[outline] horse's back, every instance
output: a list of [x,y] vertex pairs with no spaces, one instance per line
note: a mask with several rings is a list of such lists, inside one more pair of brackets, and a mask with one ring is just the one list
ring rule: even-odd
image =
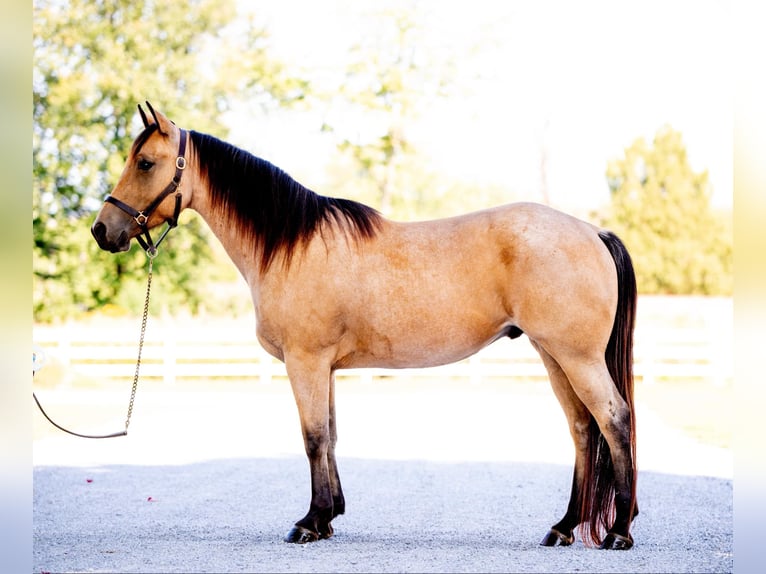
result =
[[572,290],[583,284],[590,290],[605,280],[604,275],[614,268],[611,258],[598,235],[599,228],[548,206],[532,203],[513,203],[451,218],[411,223],[388,223],[371,249],[385,262],[382,274],[402,269],[421,275],[424,280],[430,276],[458,286],[463,281],[471,282],[474,291],[491,289],[540,290],[546,285],[565,286]]

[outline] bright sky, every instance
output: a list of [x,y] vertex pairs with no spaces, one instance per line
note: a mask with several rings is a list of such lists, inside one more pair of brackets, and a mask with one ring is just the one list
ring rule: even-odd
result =
[[[457,81],[462,83],[454,96],[439,101],[415,125],[407,126],[409,135],[444,174],[471,181],[503,184],[518,198],[541,201],[541,149],[546,148],[548,190],[554,206],[581,213],[608,201],[605,173],[608,160],[617,158],[639,136],[650,140],[665,123],[682,133],[693,169],[709,171],[716,206],[732,206],[732,177],[733,97],[731,15],[727,3],[706,0],[684,1],[507,1],[473,0],[469,2],[419,2],[428,14],[421,41],[434,53],[459,54]],[[273,52],[302,74],[306,71],[325,85],[340,81],[350,48],[380,25],[368,15],[380,2],[363,1],[241,0],[270,30]],[[314,189],[332,195],[325,182],[325,165],[332,150],[327,136],[319,134],[319,120],[310,114],[294,114],[253,124],[238,117],[231,140],[277,164]]]

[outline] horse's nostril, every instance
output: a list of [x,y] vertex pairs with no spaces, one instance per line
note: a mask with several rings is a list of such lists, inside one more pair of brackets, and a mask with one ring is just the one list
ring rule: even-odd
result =
[[101,222],[96,222],[92,227],[91,231],[93,236],[99,243],[103,241],[106,233],[106,229],[105,225]]

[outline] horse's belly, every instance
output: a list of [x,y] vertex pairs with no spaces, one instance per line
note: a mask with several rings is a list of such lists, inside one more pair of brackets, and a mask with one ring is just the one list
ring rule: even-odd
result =
[[383,336],[379,335],[372,340],[368,339],[347,355],[346,360],[340,361],[343,368],[371,367],[386,368],[421,368],[438,366],[456,362],[469,357],[499,338],[507,334],[509,326],[505,325],[480,334],[465,332],[459,334],[451,334],[449,329],[431,333],[412,333]]

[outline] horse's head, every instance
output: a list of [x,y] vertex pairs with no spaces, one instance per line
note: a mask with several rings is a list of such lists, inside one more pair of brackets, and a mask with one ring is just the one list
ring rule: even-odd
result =
[[[155,111],[147,101],[147,106],[151,114],[149,118],[139,104],[139,109],[145,128],[134,142],[122,174],[111,195],[107,197],[92,226],[91,232],[100,247],[113,253],[129,250],[131,239],[135,237],[146,251],[152,254],[169,229],[176,225],[179,212],[190,203],[190,191],[185,194],[189,197],[183,198],[179,184],[186,165],[185,152],[188,133],[178,128],[162,114]],[[165,221],[169,225],[155,245],[148,231],[160,225]]]

